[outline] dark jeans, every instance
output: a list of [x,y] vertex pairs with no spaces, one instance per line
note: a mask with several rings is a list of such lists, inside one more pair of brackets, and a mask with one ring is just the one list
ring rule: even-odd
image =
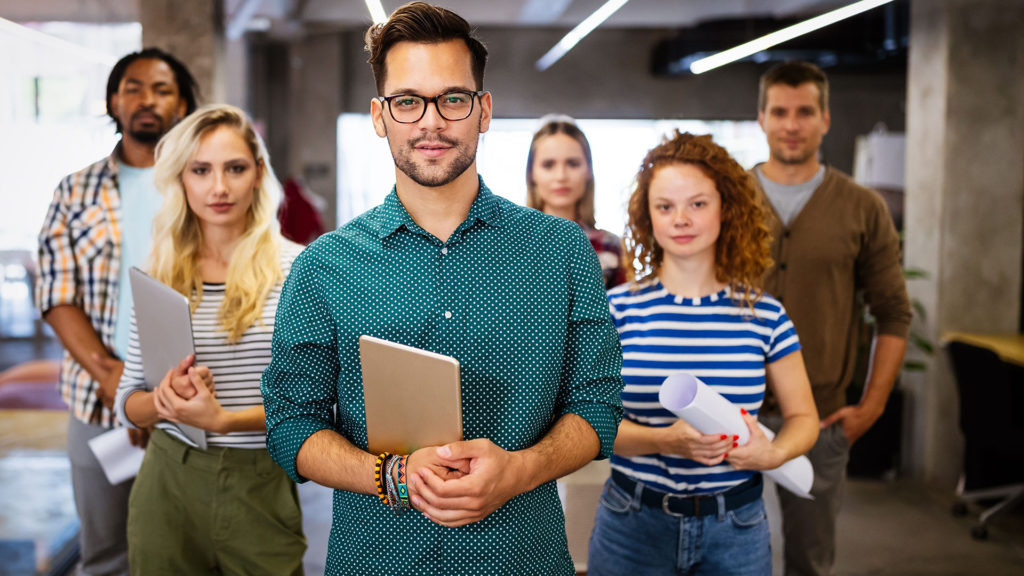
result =
[[724,500],[720,497],[717,516],[677,516],[643,504],[635,494],[629,494],[609,479],[605,485],[590,542],[587,572],[589,576],[675,576],[679,574],[752,576],[771,576],[771,557],[769,529],[762,498],[730,511],[724,511]]

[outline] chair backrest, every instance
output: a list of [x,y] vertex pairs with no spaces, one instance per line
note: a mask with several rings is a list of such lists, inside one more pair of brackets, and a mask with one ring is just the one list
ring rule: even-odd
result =
[[1024,399],[1024,367],[1006,363],[989,349],[955,341],[947,346],[953,366],[960,400],[960,426],[965,438],[964,471],[968,490],[1010,483],[1024,482],[1024,418],[1021,414],[1021,403]]

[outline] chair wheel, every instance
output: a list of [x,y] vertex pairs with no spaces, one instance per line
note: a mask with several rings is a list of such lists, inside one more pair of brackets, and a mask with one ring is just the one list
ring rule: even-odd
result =
[[971,537],[976,540],[986,540],[988,536],[988,531],[986,526],[982,525],[977,525],[979,526],[972,527],[970,531]]
[[952,505],[951,512],[954,516],[961,517],[966,515],[968,511],[966,503],[962,502],[957,502]]

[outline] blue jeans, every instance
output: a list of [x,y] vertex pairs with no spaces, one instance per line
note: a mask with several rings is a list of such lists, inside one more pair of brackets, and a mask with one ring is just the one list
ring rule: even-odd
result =
[[[605,484],[590,541],[587,570],[588,576],[651,576],[704,575],[771,576],[770,535],[762,498],[735,509],[708,516],[679,516],[642,504],[639,495],[643,485],[638,483],[636,494],[628,494],[610,479]],[[724,510],[724,499],[719,495],[719,510]]]

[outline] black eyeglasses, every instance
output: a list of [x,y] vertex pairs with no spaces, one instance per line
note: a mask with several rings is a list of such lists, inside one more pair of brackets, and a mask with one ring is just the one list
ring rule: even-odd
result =
[[440,116],[449,121],[459,121],[467,118],[473,113],[475,97],[482,96],[486,91],[472,91],[453,90],[434,97],[426,97],[414,94],[402,94],[390,96],[381,96],[376,99],[386,104],[392,117],[396,122],[409,124],[418,122],[424,116],[429,103],[433,103]]

